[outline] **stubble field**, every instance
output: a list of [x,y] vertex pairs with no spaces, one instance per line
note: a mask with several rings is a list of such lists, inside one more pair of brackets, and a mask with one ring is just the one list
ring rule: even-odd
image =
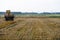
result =
[[15,18],[14,22],[10,21],[7,22],[2,19],[0,19],[0,40],[60,40],[60,18]]

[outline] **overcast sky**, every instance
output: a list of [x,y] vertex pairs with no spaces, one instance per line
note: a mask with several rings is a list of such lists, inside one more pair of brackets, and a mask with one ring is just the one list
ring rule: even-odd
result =
[[28,12],[60,12],[60,0],[0,0],[0,11],[4,11],[8,10],[15,11]]

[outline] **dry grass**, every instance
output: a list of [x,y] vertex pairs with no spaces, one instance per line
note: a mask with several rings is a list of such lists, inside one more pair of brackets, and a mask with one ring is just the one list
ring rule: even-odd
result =
[[0,29],[8,26],[15,23],[14,21],[6,21],[0,24]]
[[[6,33],[4,35],[0,36],[0,39],[3,40],[60,40],[60,20],[59,22],[60,19],[58,18],[17,18],[17,20],[22,20],[20,21],[19,22],[19,23],[13,27],[8,27],[10,28],[6,29],[1,28],[4,30],[0,30],[1,31],[3,32],[1,33]],[[7,24],[11,24],[9,25],[13,24],[9,22],[3,25],[7,25],[8,26]],[[2,25],[1,24],[1,26],[2,26]]]

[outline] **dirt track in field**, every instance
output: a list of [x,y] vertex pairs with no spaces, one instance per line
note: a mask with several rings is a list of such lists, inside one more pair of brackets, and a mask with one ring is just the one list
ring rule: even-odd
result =
[[[7,27],[0,29],[0,38],[1,40],[60,40],[60,18],[16,18],[15,21],[18,21],[17,24],[11,27],[8,27],[8,28]],[[19,21],[18,20],[19,20]]]

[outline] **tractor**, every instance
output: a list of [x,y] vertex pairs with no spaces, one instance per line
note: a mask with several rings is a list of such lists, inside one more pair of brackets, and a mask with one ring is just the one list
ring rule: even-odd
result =
[[5,20],[8,21],[14,21],[14,16],[11,12],[10,10],[6,10],[6,12],[4,16]]

